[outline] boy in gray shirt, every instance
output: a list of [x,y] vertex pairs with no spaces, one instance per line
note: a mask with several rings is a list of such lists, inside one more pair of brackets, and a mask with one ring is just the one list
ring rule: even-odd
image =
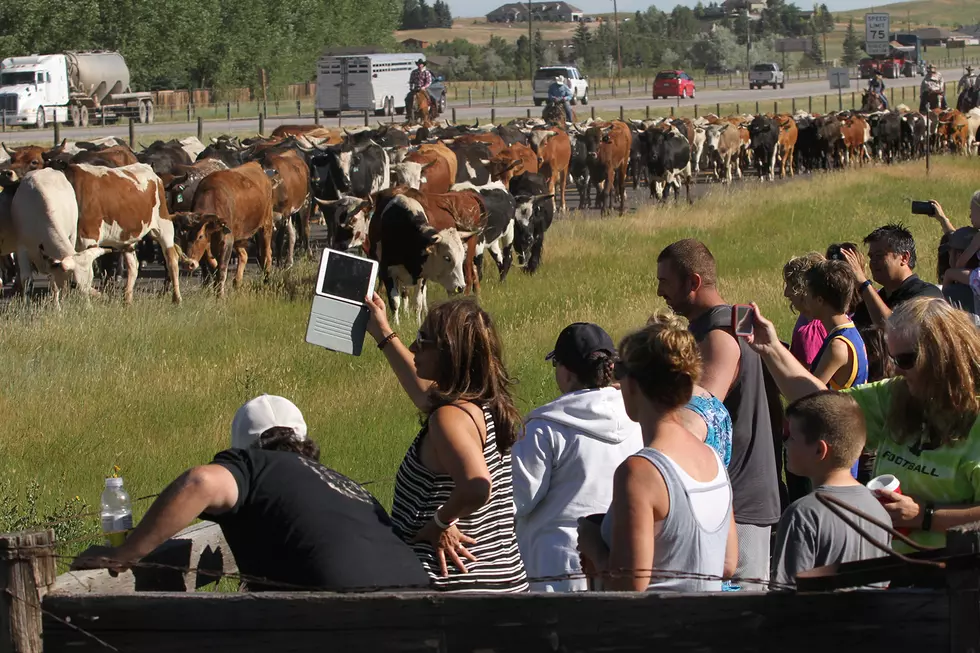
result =
[[[831,564],[881,557],[886,555],[864,539],[816,498],[816,492],[829,494],[887,524],[891,519],[873,493],[854,479],[850,471],[865,445],[866,431],[864,417],[857,403],[849,396],[828,390],[809,395],[791,404],[786,411],[789,427],[789,436],[785,444],[788,471],[810,479],[814,492],[794,502],[783,514],[779,523],[773,561],[772,590],[795,585],[796,576],[799,572]],[[848,515],[881,544],[890,545],[890,533],[854,515]]]

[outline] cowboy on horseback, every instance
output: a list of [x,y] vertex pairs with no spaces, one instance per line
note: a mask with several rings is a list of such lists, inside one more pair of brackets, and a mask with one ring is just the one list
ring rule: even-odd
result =
[[967,65],[965,70],[965,74],[960,79],[957,86],[957,95],[961,95],[963,91],[971,88],[976,84],[977,76],[974,72],[974,67],[971,65]]
[[570,103],[572,96],[571,90],[565,84],[564,76],[559,75],[555,77],[554,81],[549,88],[549,101],[553,104],[564,107],[566,119],[569,123],[573,121],[572,112]]
[[868,92],[872,94],[878,98],[884,110],[888,110],[888,102],[884,92],[885,90],[885,84],[880,72],[876,72],[873,77],[869,80],[868,87]]
[[[928,99],[929,95],[936,95],[941,108],[945,110],[948,109],[944,91],[945,85],[944,79],[934,64],[930,64],[927,68],[927,74],[922,80],[920,92],[920,113],[926,112],[925,105]],[[937,108],[934,105],[929,108]]]
[[425,66],[425,60],[420,58],[416,62],[417,68],[411,72],[409,83],[410,90],[406,98],[407,113],[410,115],[413,108],[413,104],[414,96],[420,91],[426,91],[431,85],[433,80],[431,72]]

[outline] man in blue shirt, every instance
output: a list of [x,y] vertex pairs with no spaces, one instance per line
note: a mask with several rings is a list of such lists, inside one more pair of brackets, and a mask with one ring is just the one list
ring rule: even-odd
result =
[[563,105],[567,122],[572,122],[572,112],[570,102],[572,95],[571,90],[565,85],[563,76],[557,76],[549,88],[549,101],[553,103]]

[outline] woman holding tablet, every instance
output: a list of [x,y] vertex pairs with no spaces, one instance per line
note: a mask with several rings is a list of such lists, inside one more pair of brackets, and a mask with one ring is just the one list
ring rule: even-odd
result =
[[385,303],[376,293],[366,301],[370,314],[367,330],[375,338],[405,391],[425,417],[422,429],[408,450],[396,477],[392,515],[394,532],[413,547],[435,589],[449,591],[512,592],[527,591],[528,583],[516,540],[510,451],[521,430],[521,417],[509,392],[513,383],[502,363],[500,339],[489,315],[470,298],[444,302],[429,312],[410,347],[406,347],[388,324]]

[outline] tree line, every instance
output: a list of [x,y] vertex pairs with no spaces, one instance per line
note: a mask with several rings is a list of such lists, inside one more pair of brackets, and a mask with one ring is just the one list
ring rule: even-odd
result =
[[[810,48],[798,63],[802,68],[825,64],[823,38],[834,29],[834,18],[825,4],[815,6],[812,12],[804,12],[797,6],[784,0],[769,0],[767,7],[756,20],[743,13],[710,21],[709,17],[722,14],[716,3],[705,5],[699,2],[694,8],[679,5],[667,13],[654,6],[621,19],[619,44],[623,67],[639,73],[668,68],[683,68],[720,73],[739,70],[759,61],[781,61],[774,48],[776,38],[810,38]],[[608,75],[616,66],[617,42],[614,25],[609,20],[592,27],[583,22],[578,25],[569,45],[564,47],[545,40],[540,30],[530,38],[523,34],[514,44],[494,35],[484,47],[462,39],[438,42],[429,48],[428,53],[449,57],[446,78],[461,80],[490,80],[527,79],[532,58],[535,65],[573,64],[589,74]],[[860,51],[861,42],[851,26],[845,48],[845,63],[853,64],[863,55]]]
[[398,49],[392,33],[402,21],[402,1],[398,0],[32,0],[0,0],[0,53],[3,57],[74,50],[117,50],[127,59],[133,88],[139,90],[258,87],[259,69],[265,69],[270,87],[315,80],[317,59],[325,47],[373,45],[392,50]]

